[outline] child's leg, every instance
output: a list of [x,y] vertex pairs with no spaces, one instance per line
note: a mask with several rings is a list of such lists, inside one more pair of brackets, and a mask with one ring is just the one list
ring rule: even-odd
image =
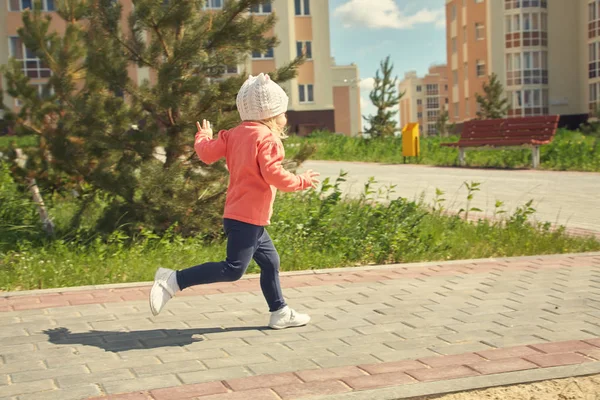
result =
[[261,269],[260,283],[263,294],[269,306],[271,313],[269,324],[270,328],[281,329],[306,325],[311,320],[308,315],[298,313],[287,306],[283,297],[280,283],[279,274],[280,261],[279,256],[269,235],[265,229],[259,240],[257,250],[254,255],[254,259]]
[[224,226],[227,237],[227,256],[225,261],[217,262],[210,262],[199,265],[183,270],[177,271],[177,282],[181,290],[191,286],[210,283],[235,281],[241,278],[245,272],[257,248],[258,242],[264,228],[232,220],[224,220]]
[[277,251],[269,235],[265,229],[259,240],[257,249],[253,257],[261,269],[260,283],[263,294],[269,306],[270,311],[273,312],[284,308],[286,304],[282,293],[279,276],[280,259]]

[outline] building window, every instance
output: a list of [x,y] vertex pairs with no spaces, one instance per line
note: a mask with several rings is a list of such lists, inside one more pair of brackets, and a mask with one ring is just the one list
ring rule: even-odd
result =
[[223,0],[206,0],[205,7],[203,8],[208,9],[222,9],[223,7]]
[[427,99],[427,109],[439,109],[439,97],[430,97],[428,98]]
[[50,70],[35,54],[25,47],[20,37],[10,37],[10,56],[16,60],[21,62],[23,67],[23,73],[30,78],[48,78],[51,74]]
[[483,40],[485,36],[484,27],[484,25],[480,23],[476,23],[475,26],[475,34],[476,40]]
[[269,2],[268,2],[258,5],[251,6],[250,11],[251,13],[262,14],[268,14],[272,13],[272,4]]
[[255,59],[273,59],[274,57],[274,50],[273,48],[269,48],[265,53],[261,54],[261,53],[257,51],[253,51],[252,54],[252,58]]
[[505,0],[505,10],[524,8],[534,7],[538,7],[547,8],[547,0]]
[[417,105],[422,105],[422,99],[417,99]]
[[314,89],[312,84],[309,84],[305,85],[301,84],[300,86],[299,84],[299,99],[300,103],[309,103],[314,102]]
[[467,118],[470,114],[470,107],[469,98],[466,98],[465,101],[465,116],[467,116]]
[[419,92],[423,91],[422,90],[422,89],[421,85],[417,85],[416,87],[416,91]]
[[299,16],[302,15],[310,15],[310,0],[295,0],[295,15]]
[[427,127],[427,131],[428,135],[435,135],[437,133],[436,126],[435,124],[428,124]]
[[454,21],[455,21],[457,16],[457,12],[456,5],[454,4],[452,4],[451,9],[451,20]]
[[589,111],[590,113],[594,113],[598,108],[598,96],[600,83],[593,83],[589,85]]
[[451,40],[452,49],[452,53],[456,53],[457,51],[457,41],[456,37],[453,37]]
[[588,44],[589,51],[589,55],[588,70],[590,79],[596,78],[600,76],[599,72],[600,66],[600,42],[596,42]]
[[485,76],[486,73],[485,62],[481,60],[477,60],[476,69],[478,78],[479,77]]
[[238,65],[234,65],[232,66],[226,66],[226,73],[229,74],[238,74],[239,72]]
[[463,43],[467,43],[468,36],[467,31],[467,26],[463,26]]
[[439,93],[439,86],[436,84],[427,84],[426,87],[426,94],[429,95],[438,95]]
[[[22,11],[28,9],[33,9],[34,4],[34,0],[10,0],[9,4],[10,6],[10,11]],[[55,11],[55,0],[43,0],[41,5],[43,11]]]
[[453,70],[453,86],[459,85],[458,84],[458,72],[457,70]]
[[526,90],[518,90],[511,93],[512,98],[508,102],[513,105],[509,115],[520,116],[547,115],[549,111],[548,102],[548,89],[528,89]]
[[454,116],[457,120],[459,117],[459,103],[457,102],[455,103],[453,103]]
[[430,111],[427,111],[427,119],[430,120],[437,120],[437,119],[439,115],[439,110],[434,110]]
[[250,7],[250,12],[254,14],[271,14],[273,11],[273,7],[270,2],[266,2],[262,4],[253,5],[255,6]]
[[298,41],[296,42],[297,50],[297,56],[299,57],[305,54],[307,59],[312,59],[312,42],[310,41],[302,42],[304,41]]
[[468,80],[469,71],[468,68],[468,64],[466,61],[464,64],[464,80]]
[[417,114],[417,118],[420,119],[422,119],[423,114],[422,112],[418,112]]

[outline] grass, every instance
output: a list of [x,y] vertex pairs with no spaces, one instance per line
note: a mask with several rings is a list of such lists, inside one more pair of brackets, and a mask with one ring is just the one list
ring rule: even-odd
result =
[[[317,152],[310,158],[323,160],[374,162],[397,164],[403,163],[401,138],[367,139],[320,132],[306,138],[292,137],[286,141],[286,153],[292,156],[297,150],[300,144],[308,141],[316,146]],[[564,170],[600,172],[600,138],[596,137],[586,136],[579,132],[559,129],[552,143],[541,147],[541,169],[554,170]],[[473,167],[508,168],[531,168],[531,151],[527,149],[516,149],[500,150],[489,151],[467,151],[467,165]],[[421,139],[421,156],[419,160],[407,158],[407,162],[439,166],[458,166],[458,150],[454,148],[442,147],[441,143],[458,141],[458,135],[448,138],[430,137]]]
[[38,143],[39,138],[33,134],[29,136],[0,136],[0,152],[8,150],[11,146],[11,144],[14,144],[14,147],[21,148],[26,148],[36,146]]
[[[570,237],[563,230],[553,231],[548,224],[532,225],[528,221],[534,210],[525,205],[501,221],[492,222],[481,220],[472,224],[457,216],[444,215],[443,202],[438,199],[432,207],[403,199],[392,200],[393,188],[381,193],[373,193],[373,180],[366,185],[362,197],[351,199],[342,196],[339,185],[346,179],[343,173],[335,182],[325,181],[322,190],[291,194],[280,194],[269,231],[280,253],[283,271],[371,264],[548,254],[593,251],[600,250],[600,241],[593,238]],[[0,225],[0,290],[18,290],[151,280],[157,266],[183,268],[207,261],[224,259],[225,243],[222,237],[214,241],[176,236],[170,231],[161,237],[149,232],[140,232],[134,239],[117,230],[107,237],[99,237],[92,231],[93,221],[85,221],[77,232],[68,232],[65,223],[70,217],[69,199],[49,198],[50,209],[58,228],[57,237],[50,239],[43,237],[35,219],[35,208],[18,189],[4,171],[0,189],[0,209],[4,216],[12,216]],[[257,272],[257,266],[252,263],[249,272]]]

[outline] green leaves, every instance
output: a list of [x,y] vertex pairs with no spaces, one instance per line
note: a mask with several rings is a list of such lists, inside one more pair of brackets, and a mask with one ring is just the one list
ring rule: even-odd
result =
[[397,108],[398,103],[403,94],[398,94],[397,90],[398,84],[398,77],[392,78],[393,66],[390,61],[390,55],[385,60],[380,63],[380,69],[376,72],[374,87],[370,94],[370,99],[377,109],[377,114],[373,116],[363,117],[371,126],[365,131],[373,137],[387,137],[394,136],[398,131],[397,123],[394,117],[398,111]]
[[503,118],[507,115],[509,107],[508,100],[504,96],[504,90],[503,86],[495,73],[490,74],[489,81],[484,83],[483,86],[484,95],[476,94],[476,99],[480,109],[477,113],[477,119],[499,119]]

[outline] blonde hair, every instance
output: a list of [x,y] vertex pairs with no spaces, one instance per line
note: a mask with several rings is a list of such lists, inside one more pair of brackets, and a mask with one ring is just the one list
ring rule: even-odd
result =
[[276,116],[271,118],[259,121],[261,123],[269,128],[272,132],[275,135],[280,139],[285,139],[288,137],[287,132],[288,128],[287,125],[283,127],[281,127],[277,124],[276,119],[277,121],[278,116]]

